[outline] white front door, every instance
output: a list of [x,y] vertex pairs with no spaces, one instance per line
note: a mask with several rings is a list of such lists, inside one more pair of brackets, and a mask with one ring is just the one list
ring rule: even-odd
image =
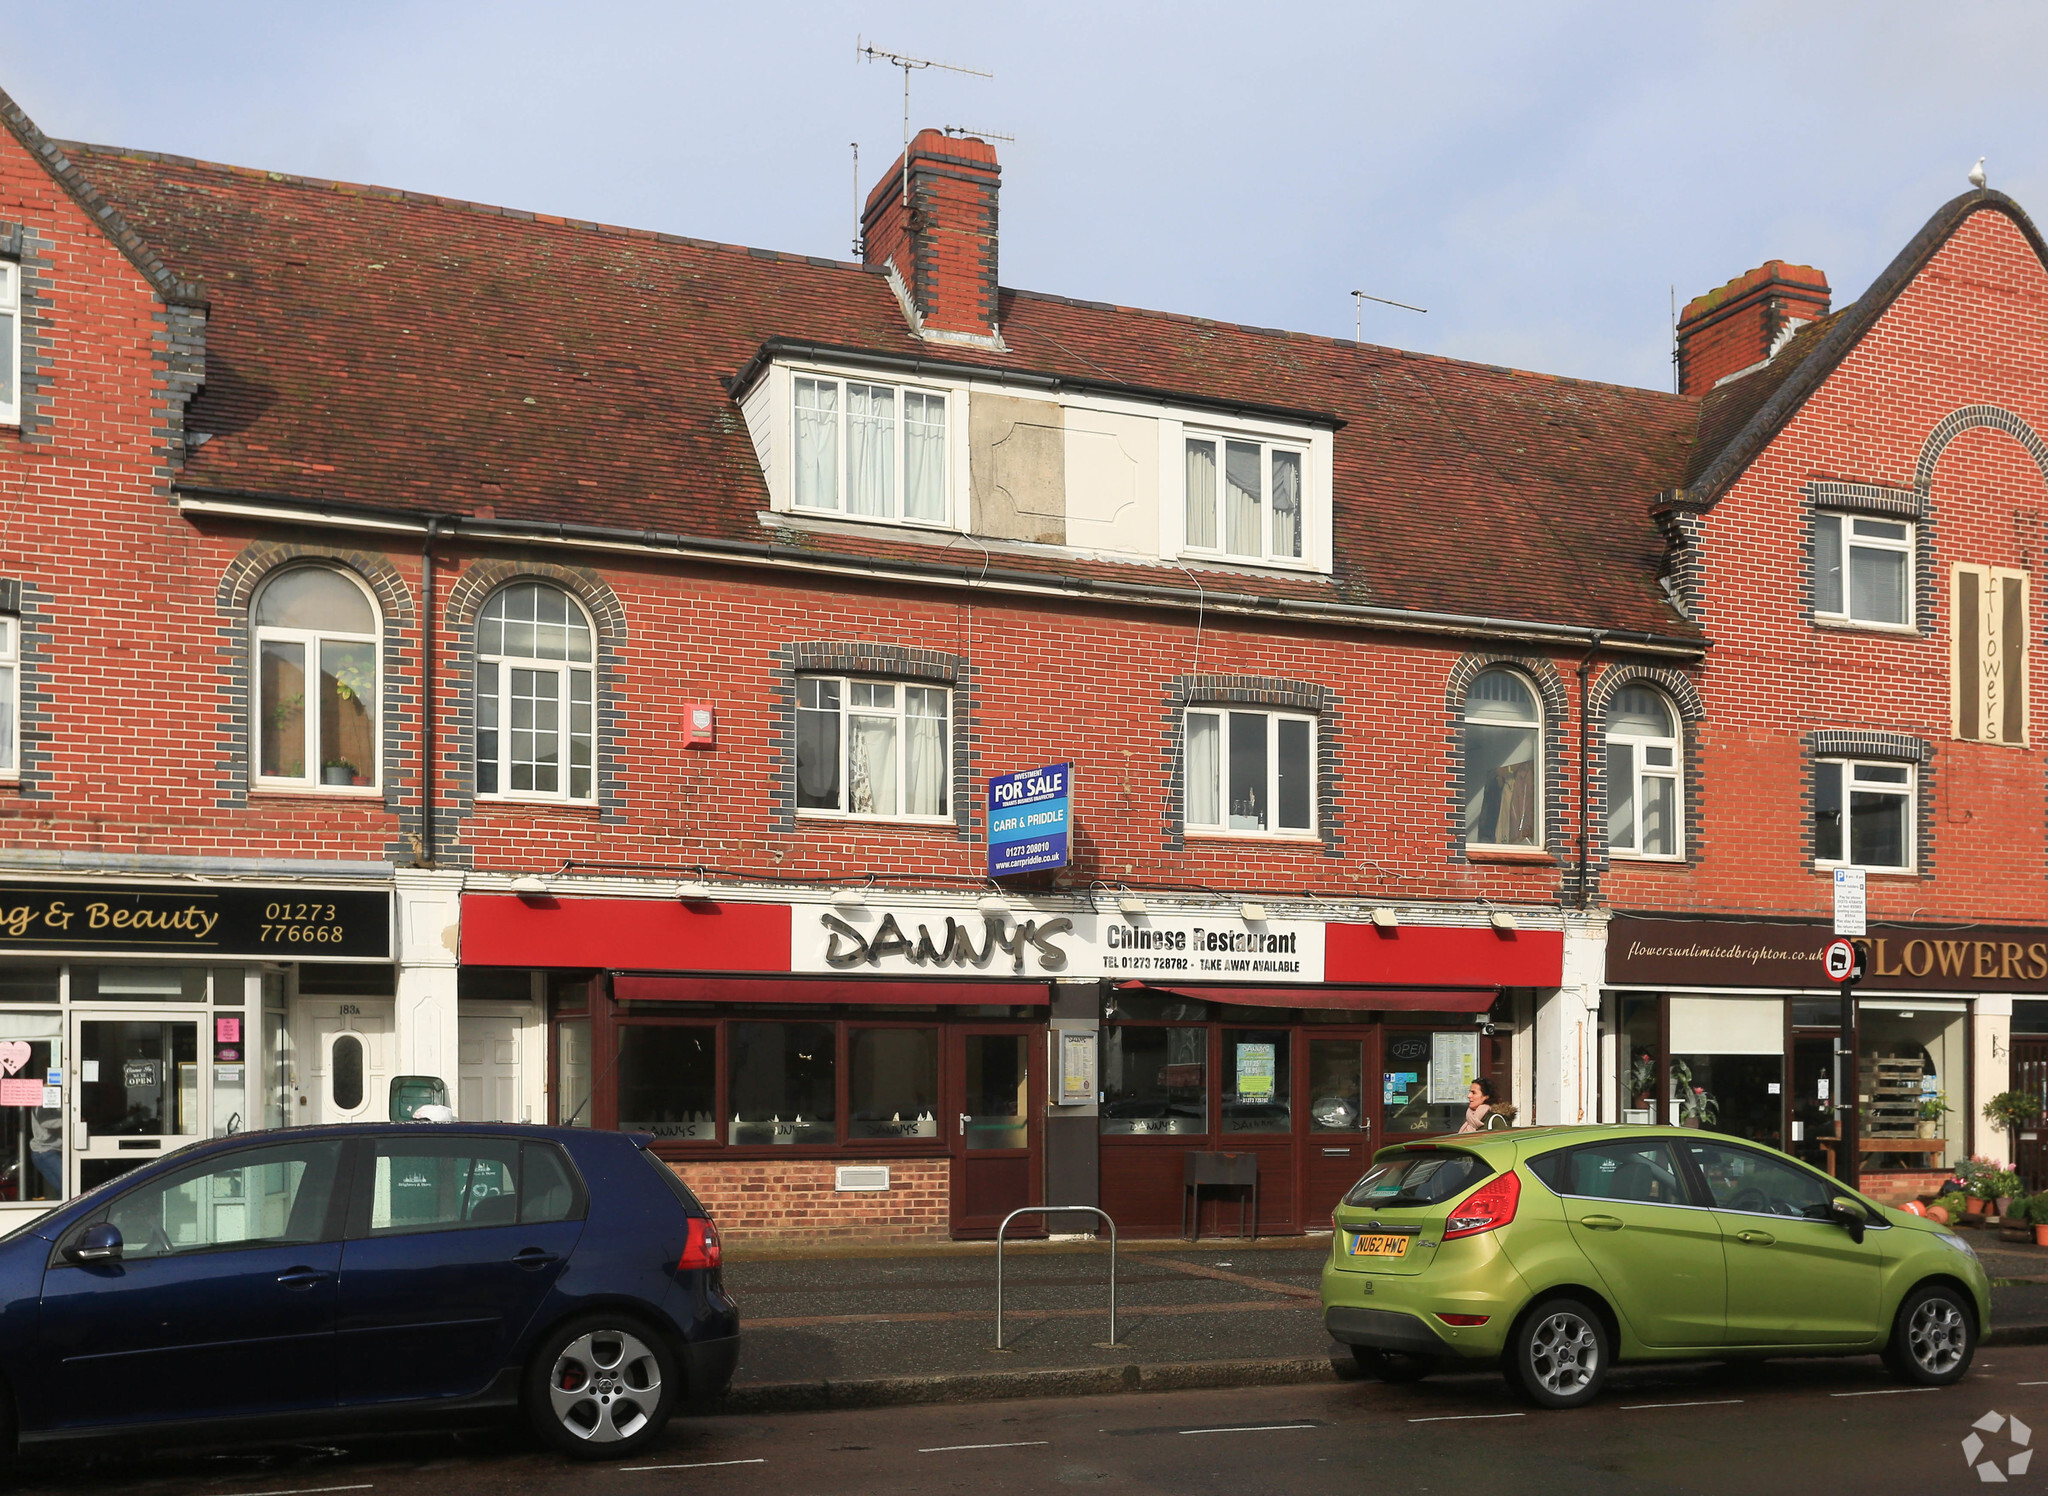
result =
[[386,1119],[394,1053],[394,1002],[390,999],[301,999],[295,1008],[294,1029],[297,1060],[295,1120],[309,1124]]
[[462,1121],[522,1122],[532,1120],[533,1110],[525,1091],[525,1053],[533,1011],[520,1005],[465,1003],[458,1014],[459,1070],[456,1112]]

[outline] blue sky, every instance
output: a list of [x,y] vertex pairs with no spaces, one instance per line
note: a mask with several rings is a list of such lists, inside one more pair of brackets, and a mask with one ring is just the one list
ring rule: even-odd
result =
[[901,147],[900,73],[855,61],[855,38],[994,71],[993,81],[924,71],[912,81],[912,123],[1003,132],[1002,280],[1013,286],[1350,337],[1355,286],[1430,310],[1367,309],[1368,341],[1589,378],[1668,388],[1668,308],[1774,256],[1818,265],[1850,301],[1986,154],[1992,183],[2048,216],[2048,8],[2028,0],[1925,3],[1479,3],[1311,5],[901,4],[472,3],[468,0],[346,5],[0,1],[0,81],[50,134],[412,189],[792,251],[848,256],[853,228],[852,140],[870,184]]

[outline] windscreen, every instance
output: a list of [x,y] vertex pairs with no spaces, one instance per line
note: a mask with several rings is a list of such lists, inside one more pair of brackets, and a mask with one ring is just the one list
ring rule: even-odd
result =
[[1427,1206],[1449,1200],[1493,1171],[1476,1155],[1456,1151],[1440,1150],[1398,1154],[1381,1160],[1345,1195],[1344,1205],[1369,1208],[1394,1208]]

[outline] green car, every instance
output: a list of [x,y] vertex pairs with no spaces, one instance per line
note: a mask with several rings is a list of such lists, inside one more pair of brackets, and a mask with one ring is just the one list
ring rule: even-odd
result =
[[1881,1353],[1895,1374],[1918,1385],[1944,1385],[1962,1378],[1989,1323],[1989,1282],[1966,1240],[1931,1220],[1879,1204],[1778,1151],[1697,1129],[1582,1125],[1461,1135],[1385,1148],[1335,1210],[1332,1250],[1321,1281],[1326,1327],[1370,1375],[1402,1381],[1465,1363],[1499,1363],[1513,1386],[1541,1407],[1574,1407],[1592,1400],[1615,1362]]

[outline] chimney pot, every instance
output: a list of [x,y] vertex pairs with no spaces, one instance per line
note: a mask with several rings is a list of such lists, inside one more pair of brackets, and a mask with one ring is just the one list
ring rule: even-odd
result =
[[993,146],[976,137],[954,137],[926,128],[913,139],[905,157],[899,157],[867,196],[862,218],[864,260],[870,265],[892,264],[907,314],[921,336],[936,341],[997,342],[997,209],[1000,169]]
[[1680,394],[1702,396],[1725,379],[1769,360],[1796,326],[1829,314],[1832,294],[1824,273],[1812,267],[1773,260],[1686,304],[1677,323],[1677,354]]

